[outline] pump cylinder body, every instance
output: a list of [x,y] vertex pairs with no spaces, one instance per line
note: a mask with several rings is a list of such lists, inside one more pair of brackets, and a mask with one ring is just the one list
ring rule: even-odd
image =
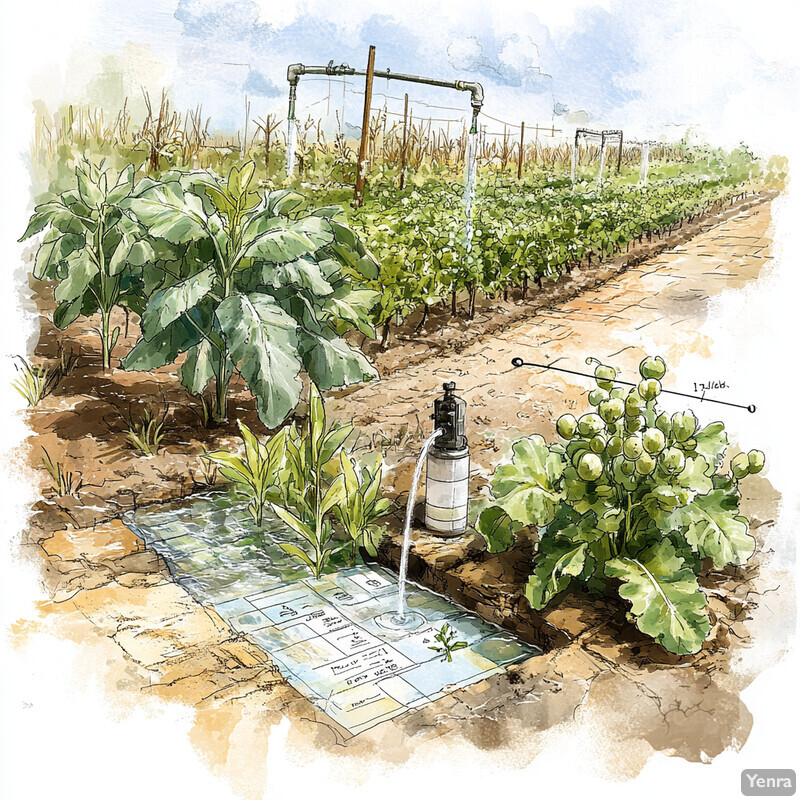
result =
[[453,449],[438,448],[435,444],[429,451],[427,458],[426,494],[424,524],[430,531],[446,535],[463,533],[467,527],[470,458],[468,447]]

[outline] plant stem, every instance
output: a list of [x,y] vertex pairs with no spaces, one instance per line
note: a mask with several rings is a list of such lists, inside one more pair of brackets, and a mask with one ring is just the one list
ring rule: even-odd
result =
[[227,422],[227,402],[228,388],[231,376],[224,362],[225,358],[224,352],[221,356],[222,363],[216,377],[216,389],[212,414],[214,422]]
[[103,366],[104,370],[110,369],[111,342],[110,341],[110,309],[103,308],[101,311],[101,339]]

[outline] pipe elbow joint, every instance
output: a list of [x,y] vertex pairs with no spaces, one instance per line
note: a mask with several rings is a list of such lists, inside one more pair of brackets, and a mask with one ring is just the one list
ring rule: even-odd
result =
[[291,86],[296,86],[301,75],[305,74],[305,66],[300,63],[289,64],[287,71],[287,80]]
[[480,111],[484,101],[484,91],[481,83],[476,82],[456,81],[456,87],[463,91],[469,91],[471,94],[471,104],[474,110]]

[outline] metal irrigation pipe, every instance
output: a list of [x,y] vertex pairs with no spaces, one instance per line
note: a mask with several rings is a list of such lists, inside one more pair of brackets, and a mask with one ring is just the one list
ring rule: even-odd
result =
[[[471,96],[472,116],[470,133],[477,133],[477,120],[484,101],[484,93],[482,85],[476,82],[462,81],[446,81],[401,73],[397,73],[387,70],[372,70],[373,77],[421,84],[470,92]],[[337,75],[366,76],[368,71],[359,71],[345,63],[334,65],[332,60],[325,66],[310,66],[299,63],[289,65],[287,72],[287,79],[289,83],[289,100],[288,119],[290,127],[295,117],[296,94],[299,78],[303,75],[325,75],[332,76]]]

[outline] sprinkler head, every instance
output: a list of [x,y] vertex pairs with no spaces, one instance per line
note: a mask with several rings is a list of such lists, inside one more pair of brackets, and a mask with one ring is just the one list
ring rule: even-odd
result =
[[435,446],[438,450],[461,450],[467,446],[467,442],[465,430],[466,416],[466,401],[455,395],[456,383],[451,381],[443,384],[444,396],[435,400],[433,417],[434,423],[434,428],[443,431],[436,441]]

